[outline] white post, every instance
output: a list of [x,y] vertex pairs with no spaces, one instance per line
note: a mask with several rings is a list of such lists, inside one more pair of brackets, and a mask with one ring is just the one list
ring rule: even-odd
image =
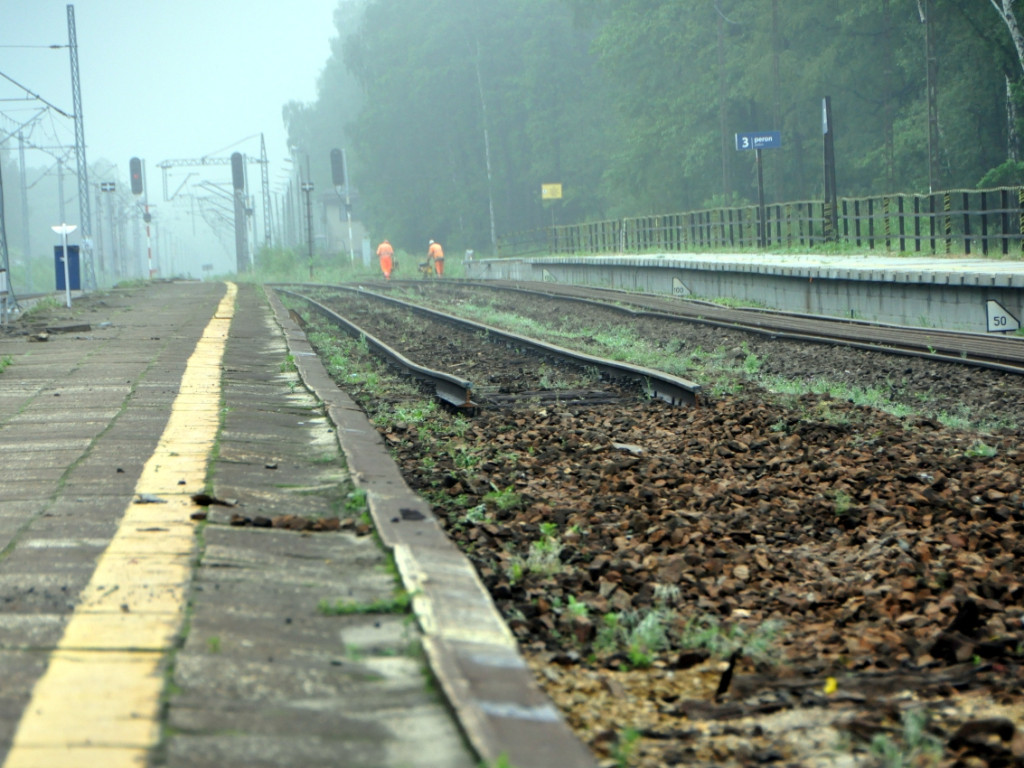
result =
[[[354,265],[354,249],[351,210],[350,186],[345,149],[341,149],[342,161],[344,171],[345,189],[345,203],[348,226],[348,236],[350,252],[350,263]],[[369,266],[369,260],[365,259],[365,265]]]
[[8,298],[7,273],[5,269],[0,268],[0,324],[6,330],[8,321]]
[[69,309],[71,306],[71,296],[67,244],[67,235],[76,230],[77,226],[64,223],[60,225],[52,226],[51,229],[62,236],[62,249],[63,253],[62,258],[65,281],[66,305]]

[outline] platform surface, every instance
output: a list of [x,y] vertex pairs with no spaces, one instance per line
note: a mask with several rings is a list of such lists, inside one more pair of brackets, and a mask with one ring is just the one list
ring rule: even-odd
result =
[[[285,309],[258,286],[191,282],[156,282],[76,297],[71,308],[29,313],[0,334],[0,732],[0,764],[6,768],[74,766],[284,766],[467,767],[506,758],[515,766],[590,766],[594,761],[539,693],[498,615],[465,558],[448,542],[424,501],[409,491],[366,416],[334,385]],[[403,587],[414,594],[415,615],[368,609],[393,600]],[[368,525],[308,523],[356,516],[363,497],[380,535]],[[362,609],[342,616],[321,609],[339,601]],[[422,511],[422,520],[394,525],[410,508]],[[473,633],[455,619],[472,615]],[[502,662],[488,673],[487,658]]]

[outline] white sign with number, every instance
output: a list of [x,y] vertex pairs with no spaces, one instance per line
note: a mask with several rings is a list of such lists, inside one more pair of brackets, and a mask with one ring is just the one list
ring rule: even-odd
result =
[[1020,329],[1020,322],[997,301],[993,300],[987,300],[987,328],[988,332],[1012,332]]

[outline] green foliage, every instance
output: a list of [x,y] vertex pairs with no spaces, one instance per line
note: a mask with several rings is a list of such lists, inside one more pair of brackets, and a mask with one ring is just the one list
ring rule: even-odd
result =
[[594,642],[595,652],[602,653],[624,652],[632,666],[638,668],[646,668],[650,666],[656,653],[671,645],[669,627],[675,616],[673,611],[664,607],[656,607],[645,611],[629,611],[621,613],[612,612],[604,615]]
[[533,573],[543,576],[549,576],[559,572],[562,567],[560,557],[563,545],[553,536],[557,533],[557,526],[553,523],[541,523],[540,528],[541,537],[531,542],[525,558],[518,555],[512,558],[509,564],[507,574],[511,583],[515,584],[520,581],[526,573]]
[[886,733],[879,733],[874,736],[870,744],[869,750],[879,768],[931,768],[939,764],[943,751],[942,742],[927,731],[928,715],[924,710],[908,710],[902,714],[902,732],[897,739]]
[[442,241],[449,256],[469,247],[485,254],[491,244],[489,199],[495,201],[494,218],[506,232],[542,226],[552,218],[539,199],[541,182],[564,181],[566,190],[558,215],[581,218],[593,211],[602,169],[592,158],[607,153],[611,145],[603,115],[606,102],[595,60],[589,50],[593,30],[574,26],[571,11],[562,0],[493,0],[487,3],[464,0],[373,0],[346,6],[347,19],[338,18],[340,38],[321,76],[316,104],[290,105],[285,114],[291,142],[312,157],[325,157],[338,142],[339,125],[350,138],[350,172],[373,230],[415,254],[424,254],[428,237]]
[[755,376],[759,371],[763,361],[755,354],[749,353],[744,356],[743,366],[744,372],[751,377]]
[[[716,203],[753,201],[753,153],[735,151],[734,134],[739,131],[780,130],[784,145],[767,153],[764,166],[768,201],[820,199],[821,94],[832,94],[833,122],[838,126],[837,171],[842,196],[928,190],[928,105],[924,77],[923,29],[916,5],[855,0],[845,3],[780,3],[769,0],[687,3],[676,0],[488,0],[368,0],[341,4],[335,15],[339,33],[319,80],[316,101],[285,107],[290,142],[300,154],[326,159],[333,146],[349,146],[349,173],[360,192],[361,214],[372,230],[415,255],[424,254],[428,237],[442,240],[450,256],[472,247],[482,256],[490,251],[492,222],[499,236],[553,224],[697,209]],[[989,3],[935,2],[933,28],[940,76],[937,105],[942,126],[936,189],[1021,183],[1024,164],[1008,160],[1005,73],[1021,69],[1004,24]],[[301,272],[306,263],[300,254],[260,253],[256,265],[272,274]],[[541,202],[540,184],[562,182],[563,200]],[[313,165],[316,187],[331,187],[327,160]],[[1016,84],[1013,99],[1024,101]]]
[[743,654],[757,662],[773,663],[778,656],[774,647],[782,624],[776,621],[767,621],[751,629],[745,628],[740,623],[733,623],[725,627],[716,615],[706,614],[688,620],[681,634],[680,643],[685,648],[703,648],[716,657],[726,658],[736,651],[741,649]]
[[413,596],[403,590],[398,590],[394,597],[367,602],[357,602],[338,599],[333,602],[323,598],[317,605],[318,612],[325,615],[344,615],[390,613],[404,613],[408,612]]
[[27,318],[51,310],[56,309],[62,306],[61,300],[54,296],[44,296],[33,302],[22,314],[22,318]]
[[504,489],[499,489],[492,483],[492,491],[485,494],[482,498],[483,502],[493,504],[500,510],[508,510],[516,508],[520,506],[523,498],[514,492],[511,486]]
[[673,613],[660,609],[654,609],[638,617],[628,616],[627,624],[631,625],[626,638],[626,646],[627,654],[633,667],[648,668],[653,661],[653,654],[668,647],[669,643],[668,628],[668,622],[672,619]]
[[466,522],[476,525],[489,523],[493,521],[487,514],[487,508],[485,504],[479,504],[467,510],[465,517]]
[[481,763],[479,768],[516,768],[514,764],[510,761],[510,759],[506,753],[502,752],[495,760]]
[[844,516],[849,512],[852,502],[852,498],[849,493],[842,489],[837,489],[834,493],[834,511],[837,516]]
[[598,629],[594,644],[595,651],[599,653],[612,653],[618,648],[620,638],[622,631],[622,622],[618,613],[613,612],[603,615],[601,625]]
[[611,751],[612,760],[614,759],[616,768],[627,768],[633,755],[636,751],[641,734],[635,728],[629,727],[621,732],[617,742]]
[[589,610],[587,604],[577,600],[574,595],[568,595],[566,610],[572,615],[584,618],[588,616]]
[[552,522],[543,522],[538,526],[542,536],[546,539],[552,538],[557,534],[558,528],[557,524]]
[[551,575],[560,571],[561,567],[560,555],[562,547],[560,543],[550,538],[542,538],[531,543],[525,567],[532,573],[543,575]]
[[1008,186],[1019,186],[1024,185],[1024,162],[1012,160],[1008,160],[986,172],[978,182],[978,188],[988,188]]
[[365,489],[353,489],[348,495],[345,502],[345,510],[352,512],[357,512],[367,509],[367,495]]
[[2,372],[13,363],[13,359],[10,355],[5,355],[0,358],[0,372]]
[[995,456],[998,452],[996,448],[987,444],[981,440],[977,440],[965,451],[965,455],[970,458],[989,458]]

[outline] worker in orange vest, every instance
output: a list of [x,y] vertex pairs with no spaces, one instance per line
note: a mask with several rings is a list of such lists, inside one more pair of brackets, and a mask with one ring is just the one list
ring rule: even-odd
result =
[[444,267],[444,254],[441,245],[433,240],[429,240],[428,261],[432,262],[437,276],[442,278]]
[[376,252],[379,258],[380,267],[386,280],[390,280],[391,275],[393,268],[393,247],[386,238],[379,245]]

